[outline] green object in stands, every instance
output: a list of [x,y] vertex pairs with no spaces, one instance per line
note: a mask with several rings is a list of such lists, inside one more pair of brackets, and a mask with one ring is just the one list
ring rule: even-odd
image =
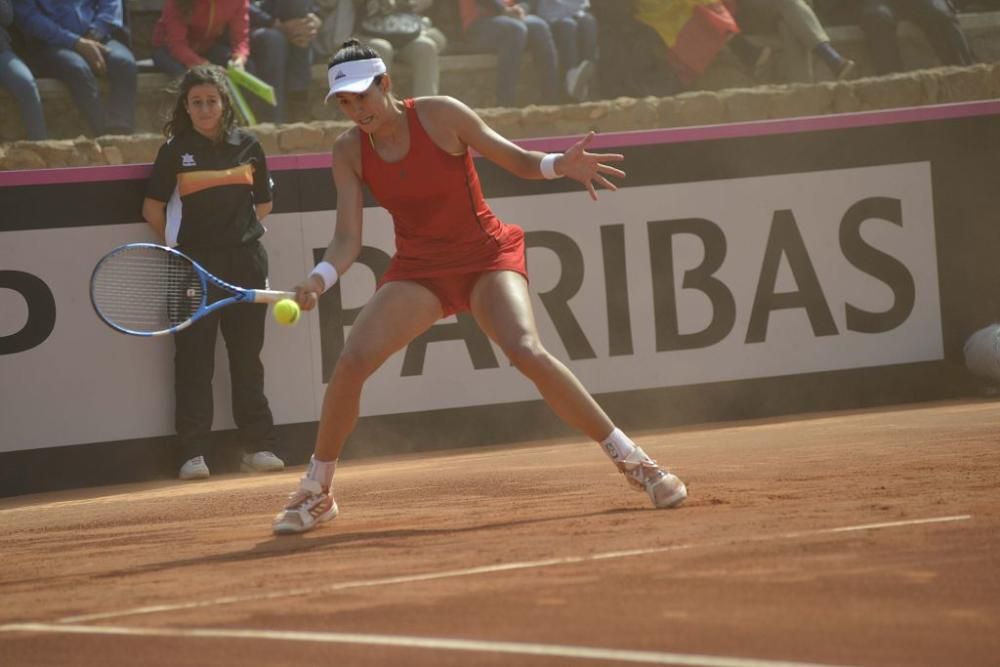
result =
[[227,69],[227,75],[230,81],[236,86],[244,88],[249,92],[272,106],[276,106],[276,99],[273,87],[262,80],[240,68],[229,66]]

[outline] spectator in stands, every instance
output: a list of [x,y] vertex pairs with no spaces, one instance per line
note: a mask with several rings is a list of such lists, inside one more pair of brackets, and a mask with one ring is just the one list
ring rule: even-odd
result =
[[41,101],[36,81],[29,68],[14,51],[10,34],[6,29],[13,24],[13,9],[12,0],[0,0],[0,87],[6,88],[12,95],[17,105],[29,140],[37,141],[46,139],[48,135],[42,110]]
[[961,29],[956,12],[951,0],[844,0],[853,11],[853,20],[859,24],[864,32],[866,45],[871,56],[876,73],[885,74],[904,70],[897,34],[897,24],[901,18],[915,24],[923,31],[941,63],[947,65],[959,65],[964,66],[974,64],[976,60]]
[[431,8],[434,0],[412,0],[406,6],[406,13],[419,15],[417,33],[392,35],[381,31],[378,26],[387,20],[392,21],[394,14],[399,14],[398,4],[389,0],[356,0],[356,32],[365,43],[376,51],[389,68],[396,59],[410,64],[413,76],[412,93],[414,97],[430,96],[439,94],[440,69],[438,56],[448,44],[444,33],[436,28],[425,15]]
[[313,43],[313,49],[318,60],[328,63],[343,42],[348,40],[353,35],[355,22],[355,9],[353,0],[341,2],[337,0],[316,0],[320,8],[320,17],[322,21],[317,38]]
[[598,45],[599,57],[596,63],[596,96],[602,99],[610,99],[621,97],[669,96],[680,92],[683,87],[671,64],[667,46],[655,29],[637,19],[635,3],[621,0],[591,0],[591,10],[596,19],[598,30]]
[[[137,68],[134,56],[127,45],[129,38],[123,26],[123,8],[121,0],[15,0],[15,23],[26,39],[29,58],[40,75],[59,79],[67,86],[74,100],[83,113],[93,134],[130,134],[134,132],[137,82]],[[109,90],[107,102],[102,99],[99,79],[107,79]]]
[[[782,37],[782,50],[785,56],[786,77],[790,80],[807,81],[812,79],[810,53],[823,61],[835,79],[844,79],[856,68],[854,61],[843,57],[831,44],[830,39],[807,0],[734,0],[727,0],[727,4],[734,8],[736,18],[741,28],[752,33],[778,31]],[[761,55],[759,51],[754,57],[755,73],[759,75]],[[732,40],[731,45],[736,50],[742,42],[740,35]]]
[[275,88],[276,106],[255,104],[256,114],[260,120],[278,123],[286,122],[290,104],[297,109],[295,117],[303,117],[311,81],[312,47],[322,21],[317,14],[321,9],[310,0],[253,0],[249,6],[250,34],[250,63],[254,73]]
[[589,11],[590,0],[526,0],[521,3],[549,24],[557,50],[560,68],[565,80],[567,95],[578,102],[589,98],[590,85],[594,72],[597,53],[597,23],[595,17]]
[[526,50],[531,53],[533,67],[541,84],[541,101],[546,104],[557,104],[560,100],[562,87],[558,84],[558,61],[552,33],[548,24],[538,16],[527,13],[524,7],[513,0],[461,0],[459,7],[464,32],[473,48],[496,53],[497,64],[496,96],[498,106],[510,107],[517,106],[517,92],[523,56]]
[[[223,69],[212,65],[193,67],[183,75],[173,113],[163,129],[167,139],[157,152],[141,213],[153,229],[157,241],[179,248],[221,279],[249,288],[267,287],[268,257],[260,239],[266,231],[260,221],[272,210],[272,187],[264,152],[256,137],[236,126],[236,115]],[[259,356],[264,342],[267,306],[259,304],[242,304],[219,310],[175,334],[175,421],[181,465],[178,475],[182,481],[209,477],[208,461],[213,417],[213,376],[217,334],[220,328],[227,347],[232,393],[232,410],[244,450],[241,467],[247,471],[265,472],[283,470],[284,462],[272,452],[276,442],[272,415],[264,390],[264,369]]]
[[1000,10],[1000,0],[954,0],[955,7],[960,13],[970,12],[991,11]]
[[153,30],[152,41],[154,65],[160,70],[174,77],[180,77],[188,68],[198,65],[212,63],[222,66],[231,64],[240,67],[246,66],[250,51],[249,28],[249,0],[164,0],[162,13]]
[[671,63],[683,84],[689,85],[702,75],[733,36],[741,32],[735,20],[722,1],[714,2],[707,0],[636,0],[636,18],[654,28],[660,35],[667,47]]

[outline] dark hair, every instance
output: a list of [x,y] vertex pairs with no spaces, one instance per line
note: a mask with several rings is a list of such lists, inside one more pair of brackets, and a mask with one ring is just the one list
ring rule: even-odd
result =
[[[329,63],[328,69],[345,62],[381,58],[378,52],[373,49],[369,46],[362,44],[357,38],[352,38],[342,44]],[[376,86],[381,83],[383,76],[380,74],[375,77],[373,82]]]
[[226,73],[221,67],[214,65],[198,65],[188,70],[175,86],[177,99],[170,117],[164,125],[163,130],[164,135],[169,138],[193,129],[193,125],[185,105],[190,90],[194,87],[200,85],[212,85],[217,88],[223,107],[223,111],[220,126],[220,136],[225,136],[237,123],[234,105],[227,83]]
[[352,38],[342,44],[338,50],[333,56],[328,66],[328,69],[344,62],[380,58],[379,53],[369,46],[362,44],[357,38]]

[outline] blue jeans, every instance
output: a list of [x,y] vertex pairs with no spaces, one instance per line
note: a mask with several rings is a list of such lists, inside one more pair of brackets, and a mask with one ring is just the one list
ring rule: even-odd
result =
[[137,69],[134,56],[127,46],[115,40],[110,40],[105,45],[108,50],[105,56],[109,89],[107,104],[102,100],[99,81],[84,58],[73,50],[49,45],[39,45],[36,50],[39,75],[60,79],[68,88],[75,102],[82,112],[94,134],[99,135],[110,133],[132,134],[135,127],[135,111],[137,88]]
[[559,59],[560,66],[563,71],[576,67],[582,60],[595,60],[597,52],[597,25],[595,17],[588,13],[582,13],[555,21],[550,24]]
[[278,123],[285,122],[286,97],[288,92],[300,92],[308,90],[310,83],[310,70],[312,63],[312,53],[309,47],[303,48],[295,46],[278,29],[262,28],[253,31],[251,35],[251,55],[247,68],[257,76],[273,86],[277,104],[273,108],[252,95],[254,111],[260,120]]
[[[180,77],[188,70],[187,66],[172,56],[166,46],[161,46],[154,49],[151,55],[156,68],[172,77]],[[231,48],[224,42],[216,42],[201,56],[210,62],[225,68],[231,56]]]
[[0,86],[10,91],[14,98],[27,133],[27,138],[34,141],[47,139],[47,131],[43,114],[39,92],[34,78],[30,70],[20,58],[11,50],[0,51]]
[[881,74],[902,71],[904,67],[897,36],[897,24],[899,19],[907,19],[920,27],[942,64],[967,66],[975,63],[975,58],[961,29],[951,0],[906,0],[900,3],[889,0],[862,0],[860,8],[859,24],[862,28],[877,73]]
[[547,104],[559,103],[561,91],[558,81],[557,58],[553,37],[547,22],[534,15],[526,15],[523,20],[508,16],[496,16],[480,18],[468,27],[467,35],[473,47],[485,51],[496,52],[498,65],[496,94],[498,105],[508,107],[517,105],[517,86],[521,71],[522,56],[526,48],[530,50],[534,67],[538,74],[542,87],[542,101]]

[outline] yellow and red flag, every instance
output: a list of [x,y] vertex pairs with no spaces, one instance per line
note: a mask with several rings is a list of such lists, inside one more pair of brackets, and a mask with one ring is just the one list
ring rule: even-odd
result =
[[637,0],[637,18],[655,29],[668,46],[671,62],[683,82],[689,83],[702,74],[732,35],[739,33],[740,29],[727,6],[732,0]]

